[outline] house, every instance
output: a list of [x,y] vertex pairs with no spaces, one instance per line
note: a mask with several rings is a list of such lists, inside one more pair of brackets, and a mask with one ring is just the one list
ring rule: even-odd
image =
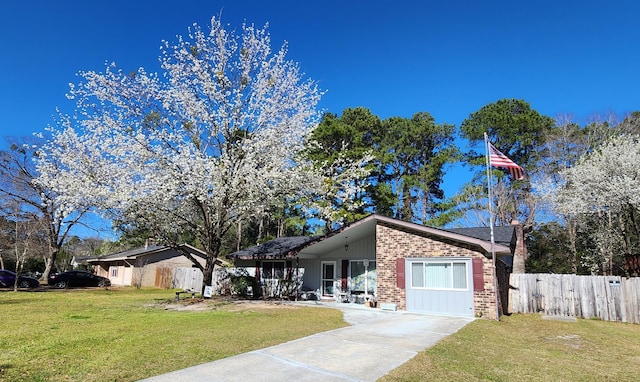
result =
[[289,279],[301,273],[303,290],[315,290],[321,299],[339,299],[343,293],[377,300],[379,306],[390,309],[459,316],[495,318],[498,314],[499,305],[506,304],[496,294],[495,274],[499,278],[500,295],[506,295],[513,254],[519,243],[515,226],[494,227],[494,244],[490,241],[491,228],[447,230],[428,227],[377,215],[371,215],[341,229],[320,237],[298,237],[280,238],[264,244],[229,254],[227,258],[233,260],[236,267],[242,267],[257,275],[261,284],[278,279]]
[[[200,289],[202,285],[202,273],[184,253],[188,253],[204,267],[206,260],[206,253],[201,250],[187,244],[182,244],[176,249],[171,247],[151,245],[85,260],[93,266],[97,275],[109,278],[112,284],[125,286],[130,285],[167,288]],[[218,265],[227,262],[218,258]]]

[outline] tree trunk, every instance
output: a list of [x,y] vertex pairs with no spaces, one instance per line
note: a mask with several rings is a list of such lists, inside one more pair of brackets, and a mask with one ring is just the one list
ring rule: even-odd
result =
[[46,283],[48,282],[48,278],[53,269],[55,262],[57,251],[53,251],[46,259],[45,264],[45,269],[40,279],[41,282]]
[[565,216],[565,221],[567,222],[566,226],[567,230],[567,234],[569,241],[571,256],[570,263],[571,261],[572,270],[573,274],[577,274],[578,270],[577,246],[576,241],[576,228],[577,222],[573,217],[569,216]]
[[278,221],[278,228],[277,237],[283,237],[285,232],[285,219],[283,218],[279,218]]
[[240,251],[241,247],[242,235],[242,222],[240,221],[238,221],[237,228],[237,246],[236,250],[239,251]]
[[204,296],[204,290],[206,286],[210,286],[212,283],[212,279],[216,261],[217,257],[212,260],[208,258],[204,269],[203,276],[203,283],[201,292]]
[[204,290],[206,286],[212,285],[212,278],[215,267],[216,262],[218,257],[220,253],[220,249],[222,245],[222,240],[214,235],[208,238],[205,248],[207,255],[206,263],[203,272],[203,283],[201,293],[204,294]]
[[258,233],[257,241],[258,240],[259,242],[262,238],[263,237],[264,223],[263,215],[262,214],[259,220]]

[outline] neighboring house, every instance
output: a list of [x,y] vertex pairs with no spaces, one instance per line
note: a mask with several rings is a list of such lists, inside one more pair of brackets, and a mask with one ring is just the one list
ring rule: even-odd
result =
[[[447,230],[433,228],[376,215],[371,215],[339,230],[320,237],[294,237],[282,238],[227,255],[237,267],[242,267],[258,275],[261,283],[302,275],[303,290],[316,290],[320,298],[335,299],[340,292],[375,297],[380,307],[427,313],[472,317],[495,318],[497,313],[494,277],[494,264],[492,253],[496,254],[495,266],[502,294],[506,295],[513,254],[518,245],[515,226],[494,228],[494,245],[490,244],[490,228]],[[505,306],[506,300],[499,304]]]
[[[133,285],[149,287],[172,288],[195,288],[199,289],[202,285],[202,273],[189,258],[175,249],[165,246],[147,246],[143,247],[89,259],[85,260],[90,264],[94,265],[96,274],[110,279],[113,285]],[[206,262],[206,253],[188,244],[183,244],[178,247],[187,252],[203,266]],[[218,259],[218,265],[226,261]]]

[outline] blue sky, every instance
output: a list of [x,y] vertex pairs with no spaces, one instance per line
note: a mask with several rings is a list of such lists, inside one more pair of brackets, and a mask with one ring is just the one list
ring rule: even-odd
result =
[[[0,3],[0,130],[1,136],[26,136],[44,129],[52,120],[56,107],[68,112],[74,107],[65,97],[69,82],[77,82],[76,73],[81,70],[103,71],[105,61],[114,61],[125,71],[143,67],[150,71],[157,71],[160,42],[164,39],[173,41],[194,22],[206,27],[212,15],[222,14],[222,21],[238,28],[243,21],[261,26],[269,21],[273,47],[277,49],[285,39],[289,44],[289,58],[299,62],[305,73],[327,91],[321,104],[322,108],[338,114],[347,107],[365,106],[382,118],[393,116],[409,117],[420,110],[431,113],[438,123],[460,124],[469,115],[485,105],[504,98],[524,99],[541,113],[552,117],[567,113],[582,123],[595,115],[618,114],[639,110],[640,68],[640,27],[637,23],[640,6],[638,1],[538,1],[532,2],[496,1],[334,1],[284,1],[214,0],[210,1],[124,0],[99,1],[7,0]],[[456,190],[452,185],[468,180],[466,172],[448,174],[448,197]]]

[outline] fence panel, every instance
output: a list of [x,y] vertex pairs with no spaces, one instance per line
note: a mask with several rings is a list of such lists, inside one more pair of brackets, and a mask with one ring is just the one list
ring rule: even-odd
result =
[[640,278],[623,278],[616,276],[586,276],[550,274],[510,274],[508,312],[513,313],[543,313],[547,315],[588,318],[598,318],[604,320],[636,323],[640,323]]
[[626,310],[626,316],[627,322],[631,322],[640,323],[640,278],[630,278],[623,283],[622,288],[623,293],[626,297],[627,303],[625,304]]
[[154,285],[159,288],[169,289],[171,285],[172,269],[168,267],[156,267],[155,281]]
[[179,267],[174,269],[172,278],[171,287],[174,288],[186,290],[199,291],[202,289],[203,281],[203,272],[196,268]]

